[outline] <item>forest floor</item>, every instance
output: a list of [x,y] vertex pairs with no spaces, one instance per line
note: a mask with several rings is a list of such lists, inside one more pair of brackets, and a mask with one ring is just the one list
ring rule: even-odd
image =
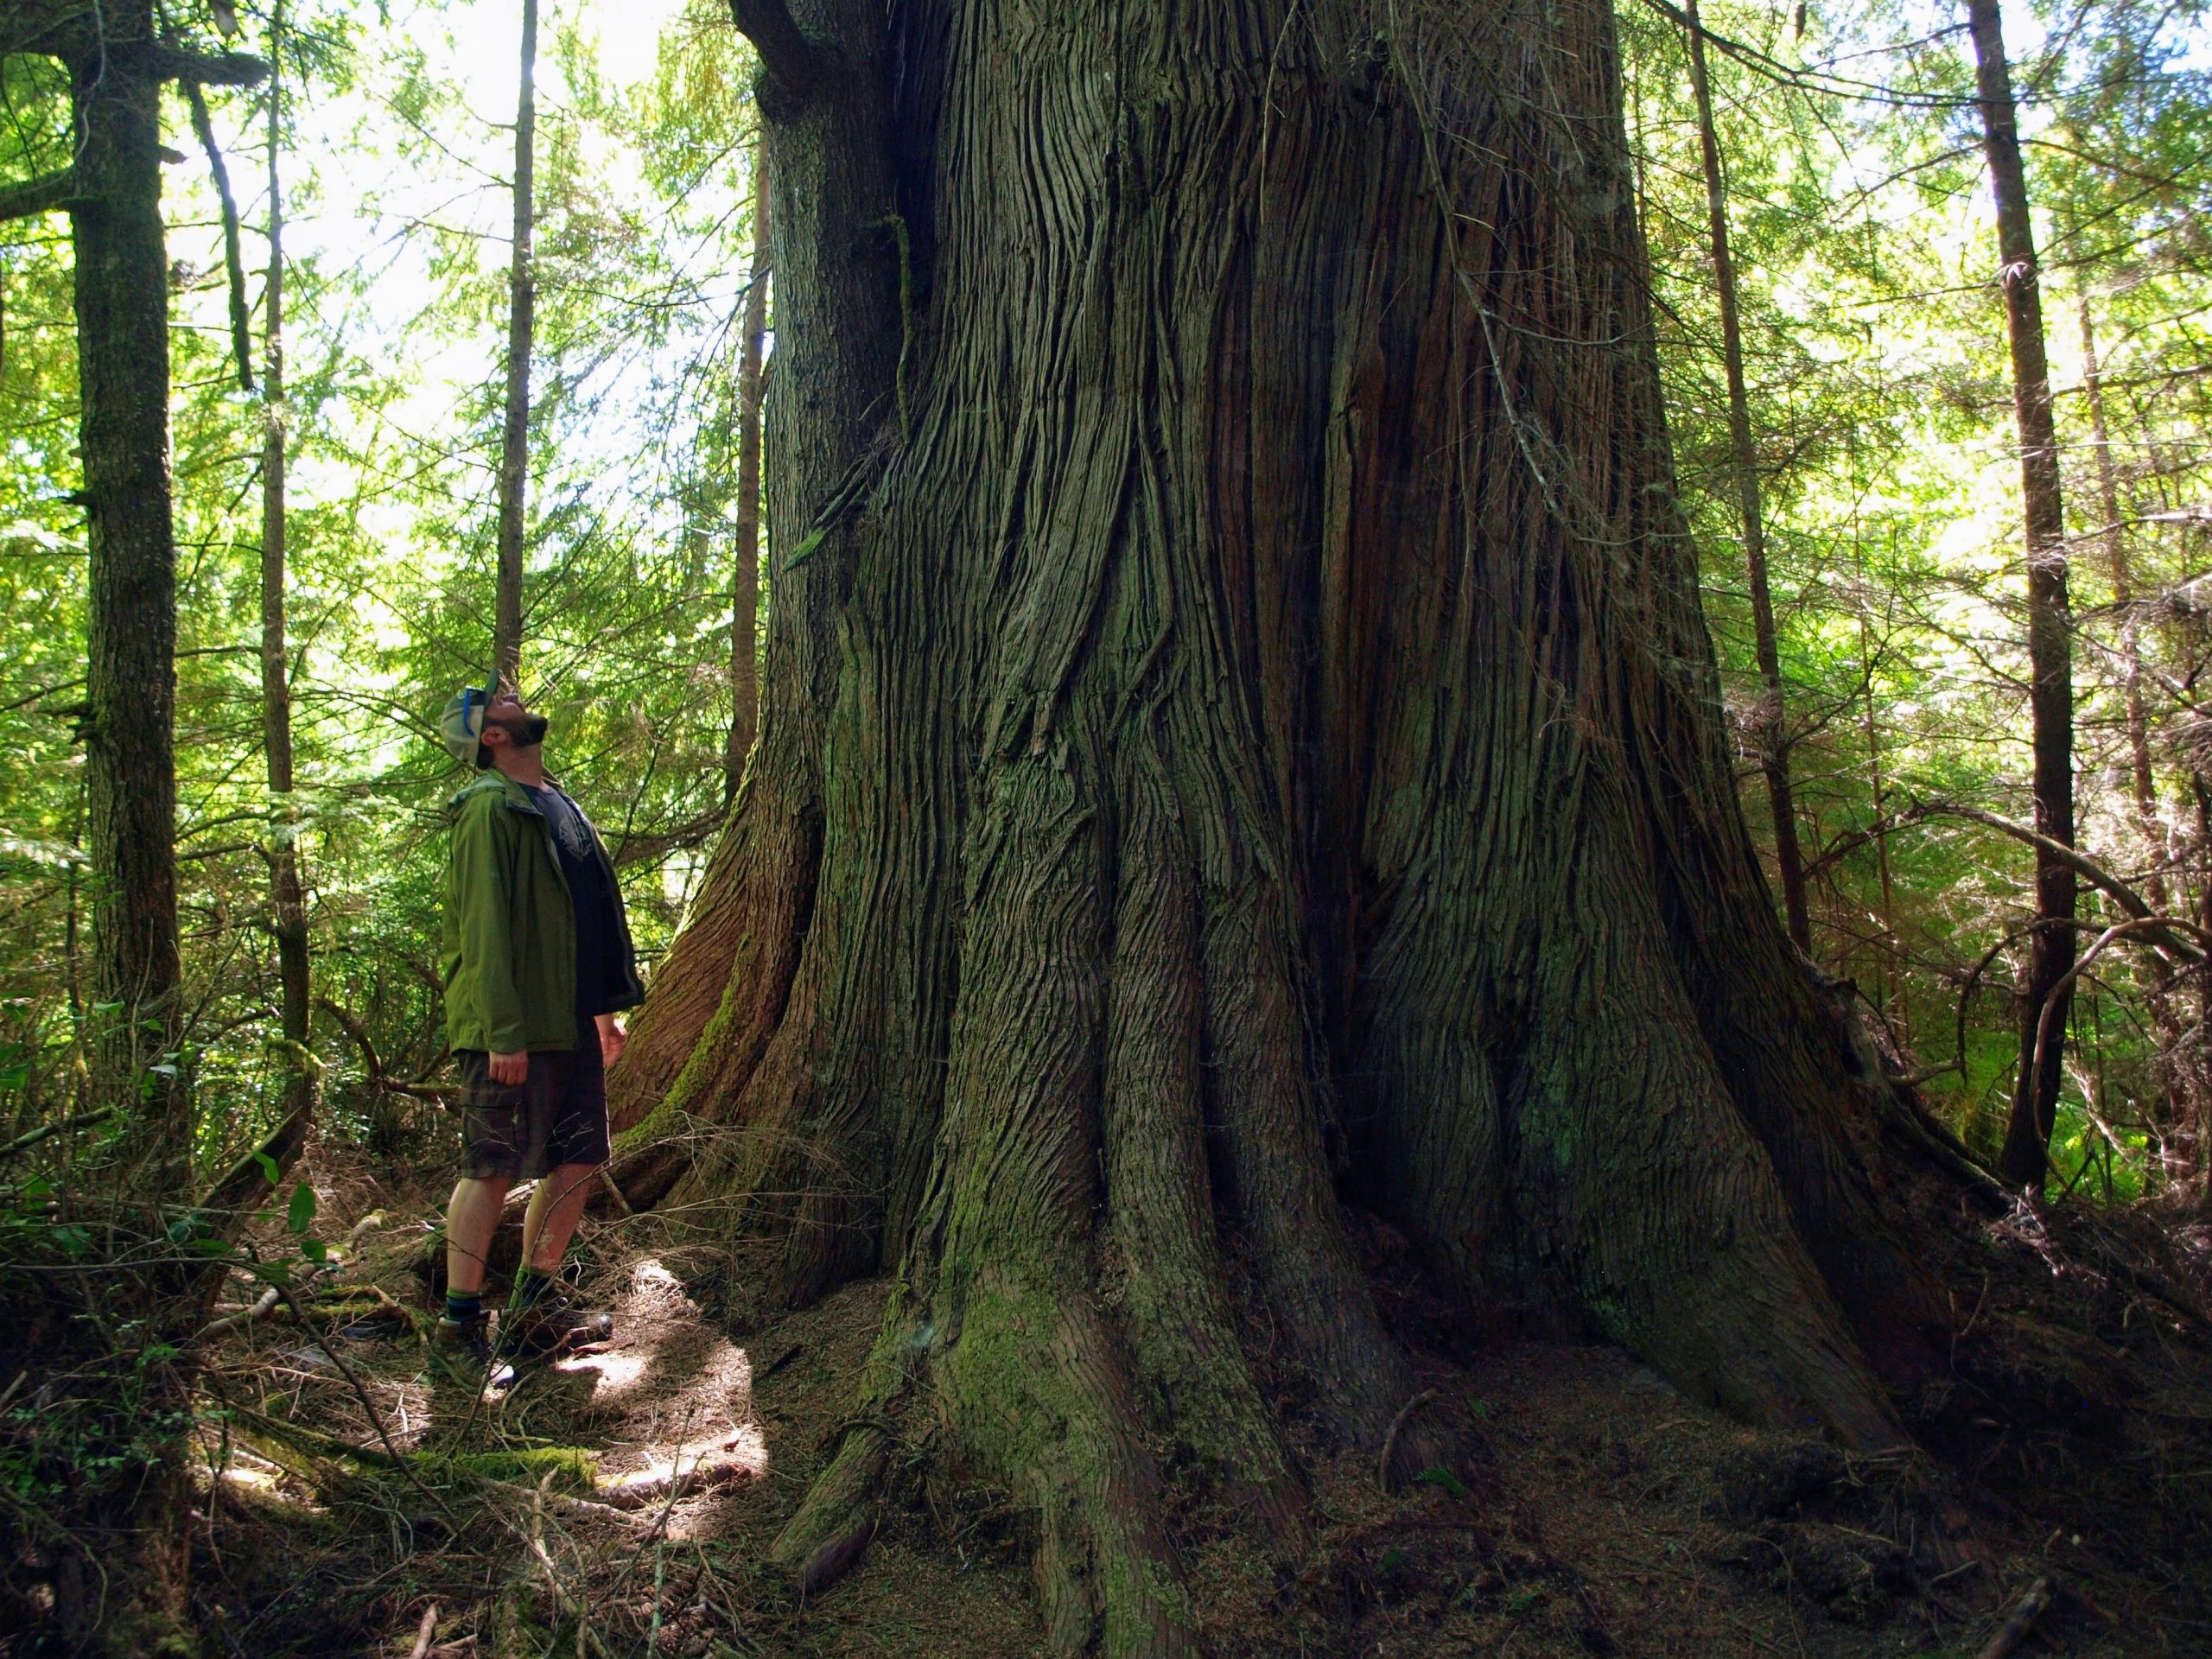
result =
[[[917,1483],[850,1575],[809,1603],[766,1565],[768,1544],[804,1492],[851,1408],[887,1287],[855,1283],[806,1310],[741,1332],[711,1314],[715,1280],[650,1216],[585,1226],[582,1287],[618,1319],[607,1349],[529,1370],[491,1399],[445,1381],[427,1359],[428,1290],[417,1271],[434,1206],[378,1186],[353,1156],[314,1161],[323,1232],[356,1241],[303,1310],[238,1324],[211,1357],[218,1411],[206,1428],[198,1615],[228,1653],[480,1656],[1026,1656],[1043,1651],[1020,1514],[988,1489]],[[1688,1400],[1618,1351],[1506,1332],[1422,1344],[1418,1297],[1384,1261],[1377,1278],[1433,1397],[1462,1406],[1481,1440],[1465,1482],[1441,1471],[1393,1495],[1380,1491],[1373,1460],[1298,1446],[1313,1476],[1319,1533],[1308,1560],[1272,1564],[1226,1519],[1194,1504],[1173,1516],[1211,1652],[1224,1656],[1652,1656],[1654,1659],[1979,1655],[2031,1586],[2048,1580],[2055,1593],[2020,1652],[2098,1656],[2212,1654],[2212,1533],[2203,1526],[2212,1476],[2212,1412],[2135,1402],[2154,1440],[1980,1417],[1974,1365],[1958,1367],[1967,1402],[1929,1426],[1944,1456],[1850,1459],[1817,1441],[1747,1430]],[[2122,1319],[2181,1325],[2173,1308],[2135,1299]]]

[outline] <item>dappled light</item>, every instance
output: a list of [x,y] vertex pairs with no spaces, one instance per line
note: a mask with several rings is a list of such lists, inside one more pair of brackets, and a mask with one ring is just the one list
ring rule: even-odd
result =
[[1375,1659],[2198,1654],[2212,1621],[2212,0],[1758,7],[1745,0],[3,0],[0,19],[0,1656],[410,1659]]

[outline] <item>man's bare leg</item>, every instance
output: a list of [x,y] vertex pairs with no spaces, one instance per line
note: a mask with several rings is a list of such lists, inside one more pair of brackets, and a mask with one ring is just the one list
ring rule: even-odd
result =
[[527,1205],[524,1218],[523,1259],[525,1265],[550,1275],[556,1275],[588,1203],[591,1186],[599,1167],[596,1164],[567,1164],[557,1166],[538,1183]]
[[454,1293],[464,1296],[481,1294],[491,1245],[499,1224],[510,1183],[503,1178],[463,1178],[455,1185],[447,1212],[448,1287]]
[[512,1352],[524,1356],[573,1352],[588,1345],[605,1342],[612,1334],[612,1319],[607,1313],[577,1309],[555,1288],[566,1251],[581,1218],[599,1167],[596,1164],[571,1163],[559,1166],[540,1180],[526,1209],[524,1224],[524,1263],[508,1317],[512,1331]]

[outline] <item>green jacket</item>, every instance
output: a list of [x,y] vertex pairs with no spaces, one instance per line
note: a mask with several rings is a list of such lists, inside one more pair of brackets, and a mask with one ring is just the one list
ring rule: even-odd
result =
[[[453,798],[447,810],[452,835],[444,882],[442,947],[448,1039],[452,1049],[499,1052],[573,1049],[576,1038],[575,925],[569,890],[547,824],[523,786],[496,771],[488,771]],[[631,1006],[644,995],[610,859],[594,830],[594,848],[613,898],[612,934],[620,950],[620,976]]]

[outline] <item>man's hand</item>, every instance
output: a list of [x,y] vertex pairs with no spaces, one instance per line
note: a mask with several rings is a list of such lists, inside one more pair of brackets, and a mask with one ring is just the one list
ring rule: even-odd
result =
[[529,1057],[526,1052],[493,1052],[488,1056],[487,1069],[492,1080],[503,1085],[514,1086],[527,1082]]
[[611,1067],[621,1058],[626,1050],[627,1039],[626,1031],[619,1016],[613,1014],[604,1014],[594,1016],[604,1065]]

